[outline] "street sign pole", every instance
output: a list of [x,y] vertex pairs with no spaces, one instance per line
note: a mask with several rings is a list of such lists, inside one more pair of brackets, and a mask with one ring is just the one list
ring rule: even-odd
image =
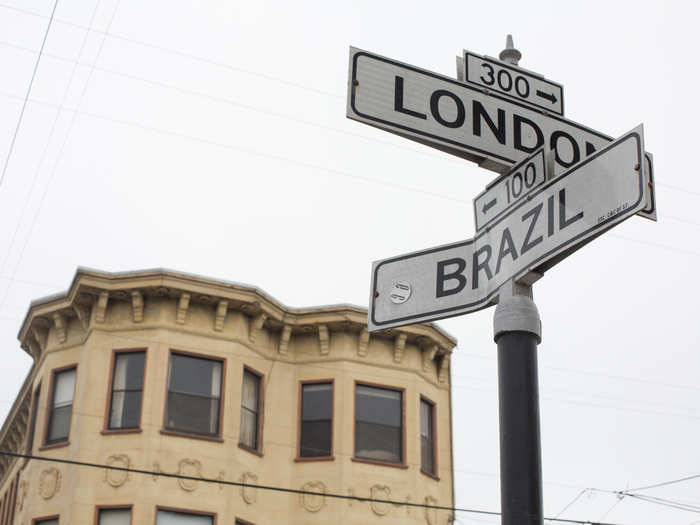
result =
[[[543,525],[543,505],[537,347],[541,340],[541,322],[537,308],[532,297],[532,285],[520,284],[511,279],[499,288],[499,303],[494,313],[494,340],[497,344],[498,370],[500,453],[501,525]],[[512,36],[508,35],[505,48],[499,58],[516,66],[521,55],[513,46]]]

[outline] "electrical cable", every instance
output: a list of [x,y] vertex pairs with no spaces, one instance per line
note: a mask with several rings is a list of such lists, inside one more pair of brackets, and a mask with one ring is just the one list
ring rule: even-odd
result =
[[38,69],[38,68],[43,51],[54,17],[58,2],[58,0],[55,0],[54,4],[41,45],[26,94],[22,106],[18,120],[3,167],[2,172],[0,175],[0,186],[1,186],[5,178],[7,170],[22,121],[23,117],[31,91]]
[[631,492],[635,492],[669,485],[691,480],[700,478],[700,474],[695,474],[697,475],[693,475],[681,478],[649,485],[635,488],[628,490]]
[[[190,476],[182,474],[140,469],[65,459],[45,457],[0,450],[0,455],[23,459],[29,459],[77,466],[112,470],[130,473],[166,477],[191,481],[201,481],[207,483],[249,488],[295,494],[319,496],[320,492],[270,485],[266,485],[232,481],[213,478]],[[457,512],[462,512],[494,516],[500,516],[500,512],[482,510],[470,508],[466,508],[397,501],[392,500],[324,492],[322,496],[337,499],[364,502],[384,503],[392,505]],[[545,518],[552,521],[585,525],[615,525],[610,523],[594,522],[587,520],[580,520],[556,518]]]
[[585,488],[584,488],[567,504],[564,507],[564,508],[555,515],[554,518],[558,518],[559,517],[567,510],[582,496],[590,490],[591,489]]

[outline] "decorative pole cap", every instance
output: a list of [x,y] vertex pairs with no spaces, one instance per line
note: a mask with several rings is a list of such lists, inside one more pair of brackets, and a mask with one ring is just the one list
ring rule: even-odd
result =
[[514,47],[513,39],[512,35],[508,34],[506,40],[506,47],[499,55],[499,59],[509,64],[517,66],[520,59],[521,59],[522,55],[520,51]]

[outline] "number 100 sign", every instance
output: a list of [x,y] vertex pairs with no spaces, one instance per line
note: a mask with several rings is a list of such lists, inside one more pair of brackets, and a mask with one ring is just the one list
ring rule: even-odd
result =
[[563,116],[564,112],[563,97],[563,88],[560,84],[547,80],[543,76],[497,60],[477,55],[468,51],[464,51],[463,60],[465,81],[487,90],[491,90],[508,96],[523,103]]
[[502,215],[518,202],[524,198],[533,190],[544,183],[546,179],[544,148],[541,148],[518,164],[504,176],[498,178],[488,185],[484,191],[475,197],[474,202],[475,229],[479,232]]

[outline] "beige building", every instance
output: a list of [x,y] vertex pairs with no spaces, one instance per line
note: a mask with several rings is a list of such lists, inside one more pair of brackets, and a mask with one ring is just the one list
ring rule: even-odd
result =
[[[332,498],[328,494],[450,507],[454,506],[449,357],[457,341],[432,324],[420,324],[369,335],[366,329],[366,309],[345,305],[299,308],[286,307],[257,288],[164,270],[112,274],[80,268],[67,292],[32,302],[19,334],[21,347],[35,360],[0,433],[0,450],[98,465],[92,466],[0,456],[0,525],[109,525],[138,524],[174,525],[427,523],[431,525],[452,523],[452,512],[373,501]],[[309,492],[297,493],[210,482],[220,480]],[[99,465],[146,471],[108,470]]]

